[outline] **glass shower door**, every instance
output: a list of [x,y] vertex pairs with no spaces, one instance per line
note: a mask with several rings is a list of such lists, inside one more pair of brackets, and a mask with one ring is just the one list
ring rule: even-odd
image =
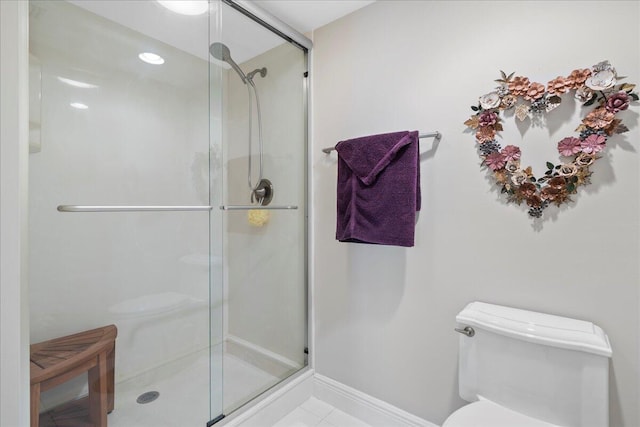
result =
[[[30,113],[30,283],[31,341],[38,342],[112,324],[116,325],[115,408],[108,418],[111,427],[201,425],[222,414],[223,265],[221,193],[222,183],[221,88],[222,70],[210,63],[209,46],[219,27],[218,2],[211,2],[203,15],[181,15],[154,1],[30,1],[31,104]],[[42,395],[42,409],[70,410],[87,391],[86,378],[79,377]]]
[[226,277],[225,292],[227,303],[224,332],[226,346],[224,378],[224,410],[229,412],[249,401],[306,366],[307,329],[306,238],[306,85],[307,55],[305,50],[260,24],[232,4],[222,4],[220,39],[214,41],[225,46],[226,55],[216,63],[226,62],[222,88],[225,101],[222,116],[224,120],[223,146],[226,169],[226,181],[223,198],[225,203],[223,229]]

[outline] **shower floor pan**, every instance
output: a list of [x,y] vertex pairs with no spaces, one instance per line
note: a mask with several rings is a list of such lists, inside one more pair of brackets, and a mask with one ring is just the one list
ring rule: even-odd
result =
[[[117,384],[115,388],[115,409],[108,417],[108,427],[181,427],[205,425],[209,418],[210,397],[209,382],[209,350],[204,350]],[[285,376],[283,372],[268,372],[226,350],[223,357],[224,375],[223,386],[225,413],[240,406],[250,398],[276,384]],[[84,427],[88,425],[88,416],[84,398],[61,406],[40,415],[40,427]],[[220,402],[220,396],[213,396],[213,402]]]

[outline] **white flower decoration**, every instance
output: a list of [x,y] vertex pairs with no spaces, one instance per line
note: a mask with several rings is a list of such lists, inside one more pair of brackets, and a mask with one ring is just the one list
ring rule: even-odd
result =
[[507,161],[505,168],[508,172],[513,173],[515,173],[519,171],[520,167],[520,161],[518,160],[512,161],[514,160],[510,161]]
[[585,103],[589,101],[594,95],[593,90],[592,90],[584,85],[576,90],[576,92],[574,96],[577,100],[583,103]]
[[600,91],[608,89],[614,86],[617,82],[615,70],[612,68],[599,71],[592,75],[586,80],[585,85],[589,88],[596,91]]
[[523,171],[518,171],[514,173],[513,173],[511,177],[511,180],[513,184],[519,186],[526,182],[529,182],[529,176]]
[[606,60],[600,62],[592,67],[593,72],[597,72],[605,70],[613,70],[612,66],[608,60]]
[[575,165],[570,163],[568,164],[562,164],[558,172],[561,176],[568,177],[576,175],[578,171],[578,167]]
[[485,110],[490,110],[488,109],[496,108],[500,105],[501,101],[499,94],[496,92],[491,92],[484,95],[479,98],[480,103],[481,107]]

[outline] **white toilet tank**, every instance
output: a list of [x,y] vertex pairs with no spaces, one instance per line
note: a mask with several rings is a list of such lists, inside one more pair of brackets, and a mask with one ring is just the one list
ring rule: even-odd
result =
[[609,362],[612,352],[608,338],[602,329],[590,322],[478,302],[474,302],[467,305],[456,317],[459,328],[472,327],[475,333],[472,337],[461,335],[459,358],[459,391],[462,398],[470,402],[485,398],[505,407],[537,419],[561,426],[574,427],[608,427],[608,386]]

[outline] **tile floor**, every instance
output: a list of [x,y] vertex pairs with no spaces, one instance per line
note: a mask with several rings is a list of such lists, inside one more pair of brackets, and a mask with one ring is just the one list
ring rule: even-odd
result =
[[370,427],[368,424],[343,412],[324,402],[312,397],[272,426],[275,427]]

